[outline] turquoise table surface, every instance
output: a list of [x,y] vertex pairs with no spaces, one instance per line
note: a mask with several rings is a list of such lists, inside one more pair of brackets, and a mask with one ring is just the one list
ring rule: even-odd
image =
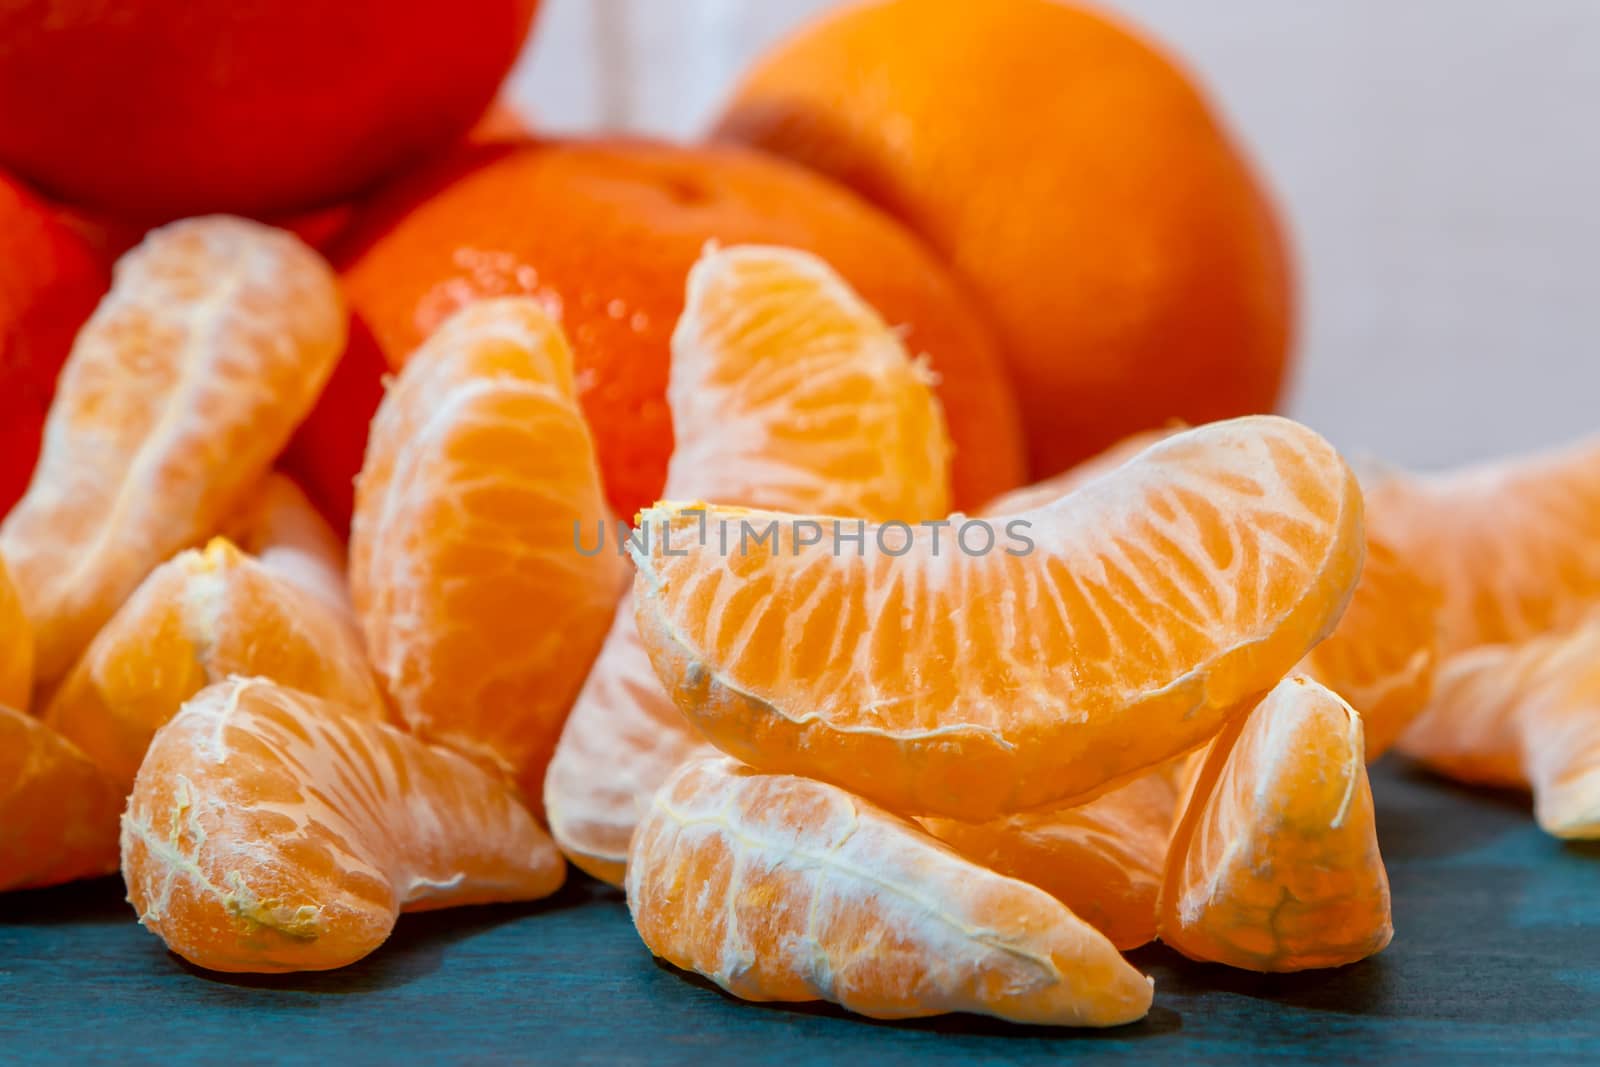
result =
[[220,1064],[437,1062],[586,1064],[673,1063],[927,1065],[950,1063],[1238,1064],[1272,1056],[1293,1063],[1474,1062],[1600,1064],[1600,847],[1564,845],[1537,832],[1520,797],[1457,790],[1388,761],[1374,772],[1382,846],[1392,881],[1396,938],[1381,956],[1349,968],[1291,976],[1260,976],[1188,962],[1157,946],[1131,956],[1156,979],[1156,1006],[1142,1024],[1100,1033],[1024,1028],[966,1016],[891,1025],[852,1018],[826,1006],[759,1006],[735,1002],[709,985],[653,961],[633,932],[620,894],[579,876],[556,898],[538,905],[465,909],[403,918],[391,942],[364,962],[339,972],[272,977],[208,975],[185,965],[134,922],[117,879],[0,898],[0,1062]]

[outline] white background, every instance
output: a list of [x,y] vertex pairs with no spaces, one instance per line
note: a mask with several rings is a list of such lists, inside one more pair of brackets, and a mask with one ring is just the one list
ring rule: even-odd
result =
[[[1420,466],[1435,466],[1548,444],[1600,430],[1600,0],[1118,0],[1107,5],[1142,24],[1198,71],[1263,168],[1289,216],[1299,260],[1303,301],[1299,361],[1287,407],[1348,451]],[[511,84],[512,99],[543,131],[624,128],[681,137],[697,137],[744,61],[833,0],[545,0],[539,29]]]

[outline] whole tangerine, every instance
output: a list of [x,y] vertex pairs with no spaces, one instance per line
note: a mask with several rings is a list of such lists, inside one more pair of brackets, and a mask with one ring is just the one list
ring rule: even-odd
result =
[[847,184],[926,238],[970,285],[993,319],[1020,399],[1033,477],[1049,476],[1127,436],[1175,418],[1194,423],[1271,409],[1278,399],[1289,355],[1294,313],[1290,262],[1282,230],[1265,188],[1191,75],[1136,31],[1101,14],[1055,0],[876,0],[847,7],[803,29],[759,60],[741,80],[716,128],[717,139],[767,149]]

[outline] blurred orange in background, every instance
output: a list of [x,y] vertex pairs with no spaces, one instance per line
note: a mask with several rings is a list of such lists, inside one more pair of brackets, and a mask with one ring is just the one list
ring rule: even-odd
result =
[[1033,477],[1049,476],[1135,432],[1178,418],[1194,423],[1274,408],[1282,387],[1293,325],[1292,270],[1276,213],[1255,173],[1189,74],[1133,31],[1099,14],[1055,0],[882,0],[843,7],[790,37],[755,64],[734,93],[716,136],[776,152],[847,184],[924,236],[969,284],[993,318],[1022,408]]
[[340,0],[275,0],[271,3],[195,3],[190,0],[142,0],[137,4],[110,4],[92,0],[21,0],[0,7],[0,162],[58,198],[148,222],[218,211],[261,216],[300,212],[342,200],[455,141],[485,111],[520,50],[539,0]]
[[78,331],[109,283],[90,246],[57,219],[49,207],[13,180],[0,173],[0,517],[7,512],[26,487],[38,453],[45,414],[54,393],[56,377]]

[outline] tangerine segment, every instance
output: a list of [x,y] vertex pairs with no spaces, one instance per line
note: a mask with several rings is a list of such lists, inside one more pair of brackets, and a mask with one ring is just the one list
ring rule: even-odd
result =
[[1442,666],[1432,704],[1401,738],[1399,749],[1440,772],[1469,783],[1532,789],[1536,820],[1547,833],[1569,839],[1600,839],[1600,620],[1595,620],[1569,633],[1548,635],[1517,646],[1485,646],[1453,657]]
[[[910,358],[898,337],[821,259],[788,249],[745,246],[707,253],[690,273],[685,311],[675,331],[668,397],[676,425],[677,447],[669,467],[666,492],[675,498],[705,498],[790,512],[914,520],[942,518],[948,510],[950,451],[938,402],[922,366]],[[710,751],[657,680],[637,632],[631,597],[624,602],[562,734],[545,783],[545,808],[555,840],[575,863],[600,879],[621,885],[631,833],[651,795],[685,757]]]
[[1188,756],[1166,763],[1083,805],[1059,810],[1019,814],[980,824],[933,818],[920,820],[926,830],[977,864],[1044,889],[1124,951],[1155,939],[1157,898],[1180,793],[1179,773]]
[[0,705],[22,709],[29,707],[33,678],[34,638],[4,559],[0,555]]
[[574,398],[571,355],[559,327],[532,298],[504,298],[470,305],[452,317],[415,353],[379,407],[358,486],[352,537],[351,582],[369,653],[388,693],[414,732],[514,774],[534,803],[542,796],[542,779],[565,717],[603,640],[623,583],[623,559],[613,547],[580,552],[581,539],[607,521],[592,439]]
[[350,714],[379,722],[389,715],[352,617],[218,537],[201,550],[186,550],[152,572],[95,638],[48,705],[45,720],[80,747],[124,796],[131,787],[153,734],[195,693],[234,674],[259,675],[323,698]]
[[1369,534],[1364,568],[1348,607],[1334,632],[1310,652],[1299,668],[1342,696],[1361,713],[1368,763],[1381,756],[1426,706],[1431,693],[1438,659],[1440,590],[1389,545]]
[[1387,472],[1365,480],[1367,508],[1372,536],[1386,542],[1442,592],[1440,652],[1443,656],[1484,644],[1511,643],[1578,624],[1600,601],[1600,458],[1600,437],[1592,437],[1563,449],[1429,477]]
[[707,499],[798,513],[889,519],[941,518],[949,511],[951,445],[926,362],[911,360],[898,334],[821,258],[797,250],[762,246],[738,246],[706,254],[689,273],[685,308],[673,334],[668,396],[677,438],[664,489],[668,499]]
[[347,582],[347,561],[343,541],[323,517],[302,489],[290,477],[274,471],[259,483],[241,507],[223,525],[221,533],[265,567],[322,598],[326,603],[347,613],[353,612]]
[[208,970],[268,972],[329,969],[359,960],[385,941],[401,911],[545,897],[561,885],[565,868],[555,847],[506,784],[457,754],[432,746],[388,725],[359,719],[329,703],[263,679],[234,678],[201,691],[154,737],[122,819],[121,858],[130,900],[144,923],[182,957]]
[[45,429],[39,462],[30,487],[0,528],[0,542],[37,635],[40,681],[58,679],[149,570],[172,553],[211,534],[259,479],[316,399],[345,341],[345,316],[336,280],[324,261],[292,235],[240,219],[212,217],[182,221],[154,231],[118,262],[111,290],[80,333],[64,367]]
[[833,1001],[856,1013],[879,1018],[911,1018],[956,1011],[975,1012],[1023,1023],[1105,1027],[1134,1021],[1147,1014],[1153,985],[1122,959],[1110,942],[1047,893],[971,864],[907,821],[835,787],[796,776],[761,774],[722,757],[687,762],[656,794],[635,835],[627,868],[627,897],[636,927],[651,952],[682,968],[702,974],[736,996],[753,1001]]
[[[1115,472],[1052,504],[1009,520],[988,553],[960,549],[961,529],[868,527],[861,550],[799,523],[791,516],[719,506],[666,504],[642,512],[635,595],[640,634],[674,701],[716,747],[757,767],[832,780],[898,811],[983,821],[1003,814],[1086,799],[1142,770],[1196,746],[1218,730],[1247,698],[1268,688],[1336,623],[1359,573],[1363,549],[1360,490],[1336,451],[1312,431],[1282,418],[1259,416],[1205,426],[1162,442]],[[1020,528],[1034,547],[1017,547]]]
[[41,721],[12,707],[0,705],[0,891],[53,885],[112,872],[117,868],[116,823],[123,795],[111,788],[84,754]]
[[1370,789],[1365,769],[1362,719],[1339,696],[1303,675],[1286,677],[1242,722],[1235,723],[1212,743],[1171,846],[1159,911],[1160,938],[1190,958],[1264,972],[1287,972],[1352,963],[1381,951],[1392,937],[1388,880],[1377,843]]

